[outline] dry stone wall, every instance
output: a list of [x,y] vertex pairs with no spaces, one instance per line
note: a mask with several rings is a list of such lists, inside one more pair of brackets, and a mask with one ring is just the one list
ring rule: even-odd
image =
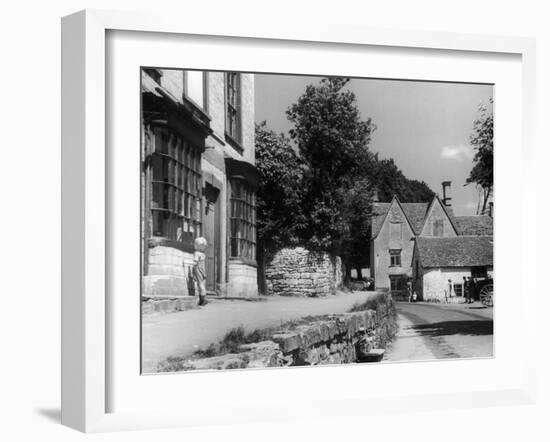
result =
[[310,251],[302,247],[285,248],[267,256],[265,268],[266,287],[267,295],[319,297],[334,294],[337,288],[341,287],[343,279],[342,264],[340,257],[334,257],[325,252],[318,252]]
[[[177,370],[210,370],[296,366],[321,365],[379,361],[383,356],[385,347],[393,338],[397,329],[396,322],[395,307],[390,294],[385,294],[383,301],[376,309],[336,315],[329,315],[313,318],[306,318],[299,322],[274,330],[268,340],[242,345],[239,352],[204,358],[186,360]],[[169,371],[163,369],[162,363],[158,371]]]

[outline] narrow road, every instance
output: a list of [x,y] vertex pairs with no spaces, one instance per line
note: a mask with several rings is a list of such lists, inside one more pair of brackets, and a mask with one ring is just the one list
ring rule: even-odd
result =
[[394,341],[384,357],[384,361],[403,361],[454,358],[489,357],[493,356],[493,308],[484,308],[480,303],[466,304],[401,303],[397,303],[399,331]]
[[156,372],[157,363],[170,356],[188,356],[200,348],[205,348],[210,344],[220,341],[230,329],[243,325],[248,332],[258,328],[266,328],[306,316],[345,313],[356,303],[364,301],[375,292],[353,292],[320,298],[268,297],[256,302],[240,300],[213,300],[207,305],[199,309],[163,314],[159,313],[144,315],[142,319],[142,373]]

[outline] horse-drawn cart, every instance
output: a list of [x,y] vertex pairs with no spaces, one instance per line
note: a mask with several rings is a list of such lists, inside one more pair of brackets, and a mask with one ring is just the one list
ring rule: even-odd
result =
[[474,279],[475,285],[476,290],[479,295],[479,301],[487,307],[494,307],[494,291],[493,287],[494,287],[492,278],[483,278],[481,279]]

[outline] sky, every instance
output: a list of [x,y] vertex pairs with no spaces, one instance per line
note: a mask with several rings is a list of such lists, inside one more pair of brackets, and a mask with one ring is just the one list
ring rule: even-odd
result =
[[[481,103],[488,105],[493,95],[493,85],[448,83],[371,79],[352,79],[347,87],[355,93],[358,107],[364,119],[371,117],[377,128],[372,137],[370,150],[379,153],[380,158],[393,158],[397,165],[408,178],[425,181],[433,191],[441,195],[441,181],[452,180],[451,193],[453,209],[456,215],[475,215],[479,196],[474,185],[464,186],[472,166],[473,150],[468,141]],[[267,121],[268,127],[278,132],[287,133],[291,126],[284,111],[304,92],[306,85],[320,82],[320,77],[255,74],[255,116],[257,122]]]

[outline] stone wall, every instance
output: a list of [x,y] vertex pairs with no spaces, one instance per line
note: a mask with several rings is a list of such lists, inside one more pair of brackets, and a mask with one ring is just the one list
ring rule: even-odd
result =
[[194,295],[194,281],[192,277],[193,258],[193,254],[184,252],[176,248],[161,246],[149,247],[149,259],[148,274],[143,277],[143,289],[142,296],[147,297],[177,297],[190,296]]
[[294,248],[284,248],[273,254],[269,254],[266,258],[265,270],[266,288],[267,295],[295,296],[305,296],[314,297],[330,295],[335,293],[336,289],[342,286],[343,276],[341,257],[333,257],[325,252],[313,252],[301,247]]
[[228,265],[229,282],[226,285],[226,291],[225,295],[231,297],[237,297],[249,298],[258,296],[257,271],[256,266],[246,264],[234,259],[230,259]]
[[276,329],[269,335],[269,339],[240,346],[239,352],[204,358],[186,360],[176,367],[160,364],[159,371],[199,370],[211,370],[241,368],[255,368],[339,364],[361,362],[375,362],[382,359],[386,347],[393,338],[397,329],[395,307],[390,294],[385,294],[376,310],[369,310],[336,315],[330,315],[307,319]]

